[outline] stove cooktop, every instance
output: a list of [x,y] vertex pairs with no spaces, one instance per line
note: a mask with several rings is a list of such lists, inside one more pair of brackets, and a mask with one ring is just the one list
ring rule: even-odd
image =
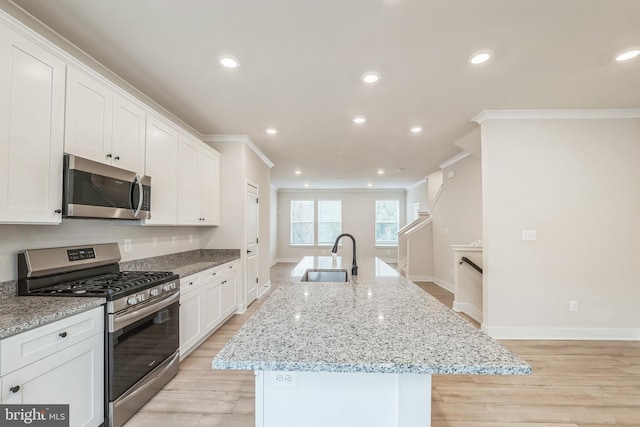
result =
[[85,296],[114,298],[127,295],[149,287],[155,286],[164,282],[174,279],[175,275],[171,272],[152,272],[124,271],[114,274],[107,274],[59,284],[41,288],[31,291],[29,295],[66,296]]

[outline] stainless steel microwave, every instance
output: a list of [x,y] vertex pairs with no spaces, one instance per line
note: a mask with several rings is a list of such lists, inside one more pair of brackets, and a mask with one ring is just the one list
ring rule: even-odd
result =
[[63,217],[86,218],[101,218],[134,220],[150,218],[151,202],[151,177],[78,157],[74,155],[64,154],[63,191]]

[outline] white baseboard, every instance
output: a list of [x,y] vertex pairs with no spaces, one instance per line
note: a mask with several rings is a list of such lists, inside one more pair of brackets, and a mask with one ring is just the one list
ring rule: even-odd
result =
[[259,289],[258,294],[258,298],[260,298],[266,291],[270,289],[271,285],[271,281],[268,281]]
[[437,277],[433,277],[433,282],[439,286],[450,292],[455,293],[455,286]]
[[414,282],[418,281],[419,282],[431,282],[435,281],[433,276],[419,275],[411,275],[406,277],[408,278],[407,279]]
[[478,322],[482,324],[482,311],[473,305],[469,303],[461,303],[454,301],[453,304],[453,310],[464,313]]
[[529,328],[507,327],[493,327],[482,325],[482,330],[495,339],[558,340],[613,340],[640,341],[640,328]]

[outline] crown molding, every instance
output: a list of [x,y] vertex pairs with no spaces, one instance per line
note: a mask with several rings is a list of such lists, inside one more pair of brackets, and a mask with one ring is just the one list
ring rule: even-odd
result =
[[418,186],[422,184],[427,183],[427,178],[424,178],[419,181],[407,187],[406,190],[411,190]]
[[464,151],[457,154],[448,159],[439,165],[439,169],[443,170],[448,167],[449,167],[458,162],[471,155],[469,152]]
[[548,119],[631,119],[640,118],[640,108],[630,108],[628,109],[543,109],[519,110],[484,110],[472,118],[471,121],[481,124],[487,120],[525,120]]
[[271,169],[274,165],[274,164],[259,148],[247,135],[237,134],[210,134],[202,136],[203,141],[207,142],[216,143],[243,143],[250,149]]

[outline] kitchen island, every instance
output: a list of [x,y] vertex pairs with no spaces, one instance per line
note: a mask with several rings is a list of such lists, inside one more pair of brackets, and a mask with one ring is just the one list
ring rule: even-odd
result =
[[431,374],[527,375],[531,372],[528,364],[377,258],[358,259],[359,275],[350,278],[350,283],[325,283],[299,282],[306,269],[343,269],[341,257],[334,261],[329,257],[305,257],[292,272],[292,277],[281,285],[216,356],[212,363],[214,369],[252,370],[256,372],[256,427],[330,426],[403,427],[431,426]]

